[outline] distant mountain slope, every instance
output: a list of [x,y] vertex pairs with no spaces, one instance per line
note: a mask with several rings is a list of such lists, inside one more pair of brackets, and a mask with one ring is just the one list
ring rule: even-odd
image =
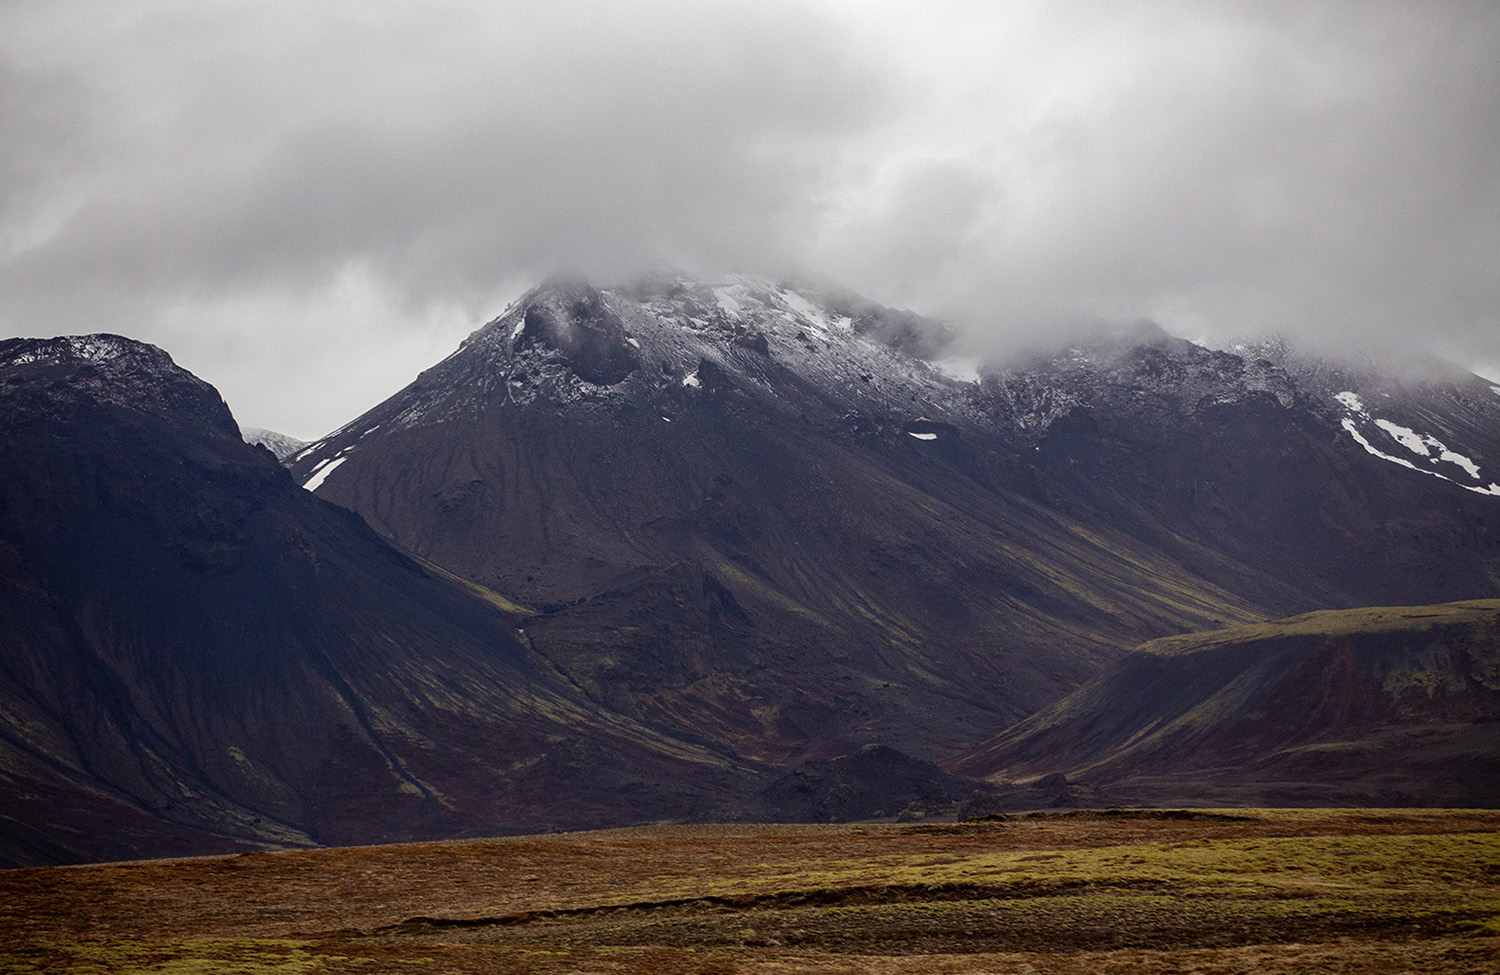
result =
[[1151,641],[1114,664],[1087,686],[949,765],[962,774],[1017,778],[1060,772],[1113,793],[1165,802],[1500,806],[1500,599],[1428,606],[1317,612],[1279,621]]
[[[1020,432],[1042,496],[1080,521],[1110,525],[1181,561],[1189,570],[1279,615],[1311,609],[1423,603],[1500,596],[1500,496],[1471,488],[1500,480],[1500,397],[1484,379],[1453,369],[1430,369],[1425,379],[1400,379],[1368,369],[1354,371],[1299,357],[1280,345],[1242,348],[1239,354],[1207,349],[1143,326],[1130,333],[1107,336],[984,378],[999,426]],[[1415,428],[1471,467],[1475,476],[1423,441],[1432,457],[1426,462],[1401,443],[1403,424]],[[1349,403],[1365,404],[1352,422]]]
[[[978,742],[1068,693],[1129,647],[1149,638],[1314,609],[1500,596],[1500,499],[1371,455],[1344,429],[1342,402],[1283,358],[1209,350],[1145,326],[1109,333],[1005,371],[978,373],[952,356],[943,327],[847,294],[744,277],[700,281],[668,273],[616,288],[557,282],[533,290],[401,392],[289,461],[299,483],[354,510],[403,547],[539,611],[525,629],[532,646],[597,700],[670,733],[732,743],[745,756],[772,763],[826,758],[867,742],[893,744],[929,760]],[[1500,471],[1500,398],[1461,377],[1413,389],[1408,399],[1435,415],[1470,399],[1462,426],[1422,425],[1486,474]]]
[[526,646],[504,601],[445,577],[394,551],[352,514],[302,491],[269,455],[245,443],[218,394],[153,347],[116,336],[0,341],[0,823],[0,863],[161,855],[265,844],[348,843],[638,821],[699,811],[747,775],[722,753],[674,741],[597,707]]
[[243,437],[247,443],[265,446],[275,455],[278,460],[283,460],[307,446],[307,441],[303,441],[275,431],[258,428],[244,428]]

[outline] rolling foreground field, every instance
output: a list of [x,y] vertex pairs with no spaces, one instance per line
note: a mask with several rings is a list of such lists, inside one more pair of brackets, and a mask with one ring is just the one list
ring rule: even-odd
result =
[[487,840],[269,853],[0,872],[0,972],[207,972],[718,973],[1199,972],[1500,972],[1500,811],[1236,810],[1231,812],[1123,811],[1033,814],[955,824],[665,827]]

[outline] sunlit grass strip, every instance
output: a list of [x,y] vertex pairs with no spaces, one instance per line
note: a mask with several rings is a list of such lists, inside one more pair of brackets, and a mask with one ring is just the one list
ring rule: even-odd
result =
[[1500,871],[1500,833],[1466,833],[1441,835],[1300,837],[1193,841],[1169,845],[1147,844],[1074,850],[1014,850],[934,859],[929,853],[809,861],[798,867],[769,863],[756,865],[767,872],[748,877],[727,878],[664,874],[621,891],[598,906],[634,903],[649,899],[769,894],[879,886],[908,888],[971,885],[1014,889],[1021,896],[1063,885],[1074,889],[1099,886],[1169,889],[1179,895],[1315,897],[1351,892],[1427,892],[1455,896],[1466,893],[1486,902],[1500,902],[1494,878]]

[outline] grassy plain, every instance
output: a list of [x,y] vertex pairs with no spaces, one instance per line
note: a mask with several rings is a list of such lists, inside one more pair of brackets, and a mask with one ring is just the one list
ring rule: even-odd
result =
[[1500,813],[1488,811],[1328,810],[1055,813],[954,824],[802,826],[674,826],[547,836],[274,853],[0,872],[0,972],[224,973],[694,973],[857,973],[1060,972],[1097,973],[1364,972],[1484,973],[1500,971]]

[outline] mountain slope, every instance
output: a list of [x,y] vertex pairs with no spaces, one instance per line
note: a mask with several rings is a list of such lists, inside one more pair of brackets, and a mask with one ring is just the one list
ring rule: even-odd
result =
[[1429,606],[1318,612],[1273,622],[1151,641],[1119,661],[1086,686],[950,765],[963,774],[1018,778],[1060,772],[1112,792],[1166,802],[1496,806],[1500,795],[1500,599]]
[[303,492],[267,452],[245,444],[218,394],[151,346],[112,336],[0,341],[0,809],[6,824],[0,858],[10,863],[200,852],[252,844],[352,843],[531,828],[629,822],[698,810],[745,774],[722,755],[668,739],[592,704],[523,643],[504,604],[396,553],[352,514]]
[[246,443],[262,445],[269,449],[278,460],[283,460],[307,446],[307,442],[275,431],[258,428],[245,428],[242,433]]
[[[1321,608],[1421,603],[1500,596],[1500,497],[1471,488],[1500,480],[1500,396],[1481,378],[1451,369],[1421,380],[1389,378],[1371,369],[1356,372],[1296,356],[1280,346],[1241,348],[1239,354],[1202,348],[1148,327],[1079,346],[984,379],[997,424],[1018,431],[1037,470],[1038,489],[1053,504],[1086,522],[1104,522],[1178,559],[1190,570],[1280,615]],[[1440,459],[1441,451],[1426,444],[1433,473],[1400,462],[1402,455],[1425,464],[1390,432],[1418,441],[1395,422],[1412,425],[1474,471]],[[1348,404],[1362,401],[1375,404],[1352,421]]]
[[706,285],[667,276],[612,291],[561,283],[536,289],[402,392],[289,461],[295,476],[319,495],[352,508],[406,549],[539,611],[525,628],[530,643],[599,701],[676,735],[731,742],[742,755],[771,763],[833,754],[867,742],[891,743],[927,759],[981,739],[1055,699],[1143,637],[1260,617],[1262,608],[1184,570],[1176,560],[1097,521],[1082,522],[1030,495],[1035,478],[988,416],[984,391],[910,354],[942,342],[941,333],[912,316],[843,297],[817,297],[745,277]]

